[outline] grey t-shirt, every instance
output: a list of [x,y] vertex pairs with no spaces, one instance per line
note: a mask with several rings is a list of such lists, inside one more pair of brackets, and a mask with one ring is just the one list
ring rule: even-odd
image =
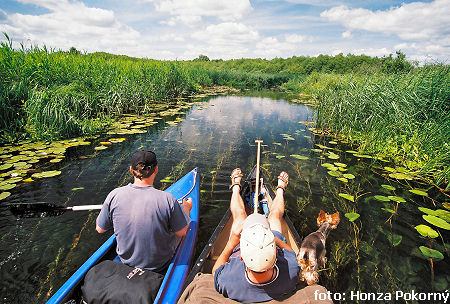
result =
[[176,199],[169,193],[158,190],[151,186],[141,187],[132,184],[128,185],[114,189],[107,197],[97,218],[97,225],[106,230],[113,228],[117,241],[117,253],[124,264],[156,271],[160,271],[167,266],[175,252],[179,240],[174,233],[188,225],[188,220]]

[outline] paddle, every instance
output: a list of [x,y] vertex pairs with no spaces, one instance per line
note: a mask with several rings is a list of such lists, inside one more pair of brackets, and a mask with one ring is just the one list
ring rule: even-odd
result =
[[78,211],[97,210],[101,209],[102,205],[87,205],[73,206],[67,207],[45,202],[34,202],[32,203],[24,203],[8,204],[7,207],[9,207],[12,213],[17,216],[26,217],[41,217],[54,215],[58,215],[62,214],[67,211]]
[[255,142],[257,145],[257,154],[256,173],[256,183],[255,187],[254,204],[254,213],[258,213],[258,209],[259,201],[258,199],[259,195],[259,188],[260,176],[259,178],[260,172],[260,149],[261,143],[264,141],[260,140],[255,140]]

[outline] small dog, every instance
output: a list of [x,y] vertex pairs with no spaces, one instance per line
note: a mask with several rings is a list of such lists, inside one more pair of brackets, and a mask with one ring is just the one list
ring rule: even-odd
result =
[[320,210],[317,220],[318,230],[308,235],[303,241],[298,255],[297,260],[301,269],[300,280],[302,281],[306,281],[307,285],[312,285],[318,282],[319,278],[318,269],[325,267],[326,257],[325,241],[329,233],[332,229],[336,229],[340,221],[339,211],[333,214],[329,214],[322,210]]

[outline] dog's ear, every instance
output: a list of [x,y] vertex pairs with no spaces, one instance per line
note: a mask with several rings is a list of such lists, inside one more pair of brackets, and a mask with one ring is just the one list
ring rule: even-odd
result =
[[320,210],[319,214],[317,218],[317,225],[319,226],[327,220],[327,214],[324,210]]
[[335,229],[339,223],[340,221],[340,213],[338,212],[335,213],[330,215],[331,219],[330,224],[332,229]]

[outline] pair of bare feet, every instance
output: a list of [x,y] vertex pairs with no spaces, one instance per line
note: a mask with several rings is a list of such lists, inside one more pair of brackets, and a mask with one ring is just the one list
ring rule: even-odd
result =
[[[237,185],[237,186],[241,187],[240,183],[243,175],[241,169],[237,168],[232,171],[230,178],[231,176],[231,184],[230,189]],[[277,189],[282,188],[280,189],[286,190],[286,188],[289,182],[289,175],[284,171],[283,171],[279,174],[278,178]]]

